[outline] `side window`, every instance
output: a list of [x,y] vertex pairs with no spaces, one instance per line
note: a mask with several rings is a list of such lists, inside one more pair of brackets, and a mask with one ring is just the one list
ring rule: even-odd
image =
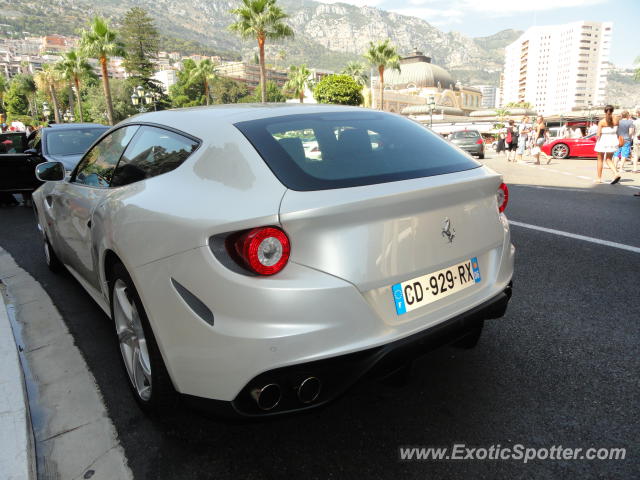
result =
[[111,181],[114,170],[122,154],[138,129],[138,126],[127,126],[117,130],[105,137],[86,154],[78,165],[76,172],[72,181],[76,183],[90,186],[103,187],[108,187]]
[[113,176],[111,186],[122,186],[169,172],[182,164],[198,146],[198,142],[179,134],[159,128],[148,126],[142,126],[124,153]]
[[41,137],[42,134],[40,130],[37,131],[32,133],[29,138],[27,145],[27,149],[33,149],[39,152],[40,151],[40,147]]

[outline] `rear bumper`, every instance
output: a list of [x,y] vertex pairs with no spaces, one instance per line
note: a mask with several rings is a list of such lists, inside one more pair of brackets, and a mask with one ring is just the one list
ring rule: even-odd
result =
[[[504,291],[466,312],[411,336],[383,345],[357,352],[311,362],[274,369],[263,373],[253,378],[231,402],[216,401],[189,395],[183,395],[188,403],[196,408],[227,416],[256,417],[273,416],[316,408],[337,398],[360,379],[370,377],[381,377],[393,372],[409,362],[444,345],[451,343],[477,331],[485,320],[503,317],[512,294],[511,281]],[[252,392],[270,384],[279,385],[281,392],[281,399],[277,406],[268,411],[260,410],[252,396]],[[298,386],[308,377],[314,377],[320,380],[322,386],[319,395],[313,402],[306,404],[301,402],[297,394]]]
[[472,145],[457,145],[466,152],[473,155],[480,155],[484,153],[484,145],[479,144],[476,144]]

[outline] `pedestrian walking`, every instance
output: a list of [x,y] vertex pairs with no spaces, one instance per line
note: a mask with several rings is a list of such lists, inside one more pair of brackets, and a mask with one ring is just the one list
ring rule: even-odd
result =
[[636,114],[635,119],[633,125],[634,131],[632,137],[633,150],[632,155],[633,168],[632,173],[640,173],[637,167],[640,156],[640,106],[636,108]]
[[608,105],[604,108],[605,117],[598,122],[597,139],[595,150],[597,153],[597,183],[602,183],[603,158],[614,173],[614,179],[609,183],[614,184],[619,182],[621,178],[616,168],[615,162],[613,160],[613,154],[619,147],[619,142],[617,132],[617,123],[613,116],[614,106]]
[[518,126],[518,140],[516,154],[516,162],[521,162],[527,146],[528,137],[530,129],[529,120],[529,116],[524,116]]
[[619,121],[617,135],[622,138],[623,143],[616,151],[613,156],[615,162],[617,157],[621,162],[616,166],[620,172],[624,171],[624,166],[626,161],[630,160],[631,154],[631,148],[632,136],[634,132],[634,122],[630,118],[630,112],[626,110],[621,113],[621,118]]
[[497,144],[496,153],[502,153],[506,151],[505,144],[505,140],[506,136],[502,129],[501,129],[498,136],[498,140]]
[[545,122],[543,116],[538,116],[536,123],[534,127],[535,133],[535,144],[532,148],[532,155],[535,159],[535,164],[540,166],[540,156],[541,154],[547,157],[547,164],[550,164],[551,157],[549,157],[541,151],[541,147],[545,144],[549,137],[548,129]]
[[516,160],[516,151],[518,140],[518,127],[516,127],[513,118],[508,123],[505,141],[505,145],[507,152],[507,161],[509,162],[513,161],[514,163]]

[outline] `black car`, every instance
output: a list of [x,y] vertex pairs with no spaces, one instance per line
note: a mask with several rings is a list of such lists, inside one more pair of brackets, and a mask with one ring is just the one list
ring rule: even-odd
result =
[[43,128],[31,133],[27,139],[25,132],[11,132],[0,134],[0,192],[28,194],[36,189],[41,183],[35,176],[35,166],[46,161],[58,161],[63,163],[66,171],[71,171],[91,145],[109,128],[101,124],[83,123],[70,123],[68,124],[57,124]]

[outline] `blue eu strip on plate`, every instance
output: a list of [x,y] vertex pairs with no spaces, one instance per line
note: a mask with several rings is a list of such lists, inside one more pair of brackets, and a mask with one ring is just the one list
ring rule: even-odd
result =
[[402,291],[401,284],[399,283],[392,286],[392,291],[393,293],[395,306],[397,314],[400,315],[406,313],[406,307]]

